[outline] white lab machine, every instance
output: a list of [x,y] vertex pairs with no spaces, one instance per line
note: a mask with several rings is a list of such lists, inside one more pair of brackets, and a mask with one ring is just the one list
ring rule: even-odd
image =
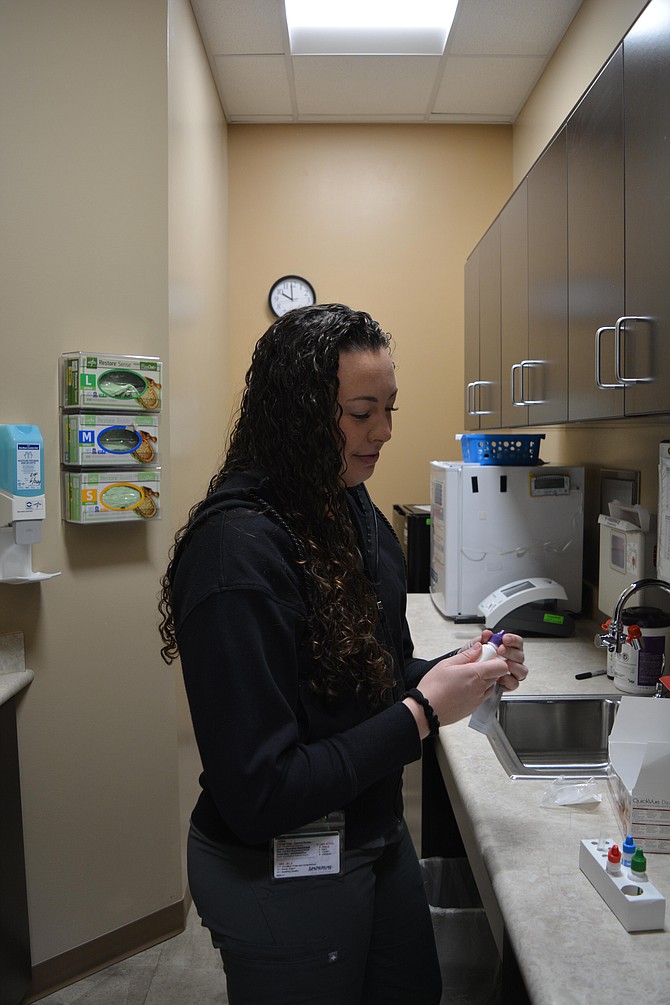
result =
[[[520,582],[541,578],[554,582],[556,609],[576,613],[582,609],[582,588],[584,499],[584,471],[582,467],[490,465],[450,461],[432,461],[430,467],[431,489],[431,568],[430,591],[435,605],[444,616],[462,621],[483,621],[480,604],[498,589]],[[517,594],[518,606],[553,598],[533,596],[531,582],[530,593],[527,588]]]
[[612,615],[619,597],[625,589],[637,580],[655,577],[654,554],[656,543],[656,517],[640,505],[627,506],[614,499],[608,506],[609,514],[600,514],[598,520],[600,529],[598,609],[608,616]]
[[553,579],[545,577],[530,577],[504,585],[496,589],[478,605],[487,627],[495,631],[503,630],[523,634],[535,634],[569,636],[575,631],[573,617],[565,611],[567,596],[565,589]]

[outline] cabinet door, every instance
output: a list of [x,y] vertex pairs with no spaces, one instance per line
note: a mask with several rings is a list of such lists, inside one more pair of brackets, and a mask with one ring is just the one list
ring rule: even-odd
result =
[[[624,408],[624,391],[615,375],[615,321],[624,314],[624,171],[623,148],[623,53],[620,47],[569,118],[567,125],[569,307],[569,420],[621,416]],[[596,377],[605,387],[597,387]]]
[[521,402],[529,397],[526,391],[531,364],[528,358],[528,245],[527,222],[527,184],[524,180],[504,208],[500,216],[501,232],[501,420],[503,427],[523,426],[528,424],[528,406]]
[[528,175],[528,266],[529,356],[536,364],[529,368],[526,396],[535,403],[529,405],[529,421],[532,425],[567,421],[567,184],[566,135],[564,127],[557,135]]
[[464,272],[464,358],[465,393],[464,428],[471,431],[479,429],[479,417],[478,413],[479,391],[478,385],[479,377],[479,247],[477,246],[466,262]]
[[626,316],[648,319],[623,323],[621,375],[627,380],[633,378],[642,382],[626,385],[625,410],[628,415],[670,411],[670,284],[668,277],[670,250],[670,0],[652,0],[624,40],[624,127],[626,194],[625,214],[626,236]]
[[500,310],[500,222],[499,217],[492,225],[481,240],[479,247],[479,287],[480,291],[479,304],[479,376],[481,387],[480,400],[481,404],[480,429],[486,429],[500,427],[500,382],[501,350],[500,345],[501,333]]

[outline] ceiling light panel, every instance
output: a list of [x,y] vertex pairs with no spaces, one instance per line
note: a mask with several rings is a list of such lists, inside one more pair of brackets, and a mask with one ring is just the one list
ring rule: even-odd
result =
[[457,6],[457,0],[353,0],[284,0],[292,55],[376,55],[389,54],[442,55]]

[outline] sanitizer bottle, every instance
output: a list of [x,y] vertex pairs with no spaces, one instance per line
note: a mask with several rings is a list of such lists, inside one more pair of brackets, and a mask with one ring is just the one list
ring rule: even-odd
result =
[[40,540],[42,522],[45,516],[44,459],[43,440],[39,427],[32,425],[14,425],[0,424],[0,582],[11,584],[27,583],[51,578],[60,573],[42,573],[32,571],[32,545]]
[[27,498],[44,496],[44,475],[43,442],[41,432],[36,425],[0,425],[0,487],[8,496]]

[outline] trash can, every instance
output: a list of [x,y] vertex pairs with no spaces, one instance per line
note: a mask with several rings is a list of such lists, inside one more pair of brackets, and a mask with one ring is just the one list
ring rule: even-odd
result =
[[406,562],[408,579],[407,588],[409,593],[428,593],[430,588],[430,522],[431,509],[430,504],[393,504],[393,526],[401,545]]
[[502,970],[500,958],[467,858],[446,859],[437,857],[420,860],[426,894],[428,898],[443,982],[441,1005],[502,1005]]

